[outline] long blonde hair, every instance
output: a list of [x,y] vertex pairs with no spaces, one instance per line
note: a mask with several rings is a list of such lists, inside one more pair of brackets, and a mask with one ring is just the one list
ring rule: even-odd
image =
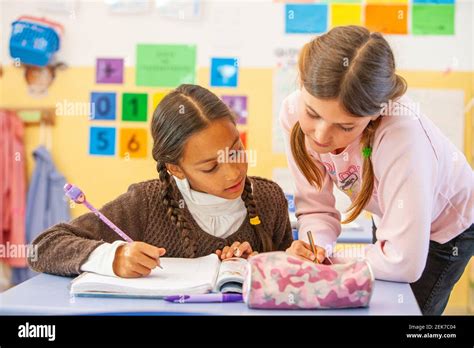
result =
[[[363,117],[376,115],[389,100],[397,99],[405,93],[407,87],[404,79],[395,73],[395,63],[393,53],[388,43],[380,33],[372,33],[364,27],[354,26],[344,26],[334,28],[327,33],[316,38],[304,45],[299,56],[299,64],[300,83],[312,96],[323,99],[331,99],[338,98],[345,109],[351,114]],[[293,156],[299,168],[307,180],[313,185],[321,189],[324,175],[306,151],[305,136],[298,121],[292,129],[290,142]],[[342,223],[349,223],[357,217],[369,202],[374,188],[374,176],[371,158],[370,154],[364,157],[361,189],[348,209],[349,215]],[[371,148],[375,132],[380,123],[380,116],[375,121],[371,121],[364,130],[361,137],[361,148]]]

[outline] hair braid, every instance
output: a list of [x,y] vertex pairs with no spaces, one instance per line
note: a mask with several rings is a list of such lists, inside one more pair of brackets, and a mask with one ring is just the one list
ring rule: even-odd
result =
[[157,162],[157,168],[161,185],[161,198],[163,203],[166,208],[169,217],[176,226],[181,235],[184,244],[186,257],[190,258],[195,257],[196,251],[196,246],[191,234],[192,229],[184,216],[179,204],[173,196],[173,192],[172,179],[166,168],[165,164],[162,162]]
[[[342,223],[349,223],[356,219],[371,199],[374,187],[374,175],[371,155],[363,156],[362,184],[359,192],[348,209],[349,215]],[[375,132],[379,125],[382,117],[378,117],[375,121],[371,121],[367,126],[362,134],[361,141],[361,145],[362,149],[367,148],[372,148]]]
[[[256,204],[253,195],[251,182],[248,175],[245,180],[245,184],[243,193],[242,193],[241,197],[247,209],[250,219],[258,218],[258,214]],[[252,224],[253,227],[256,233],[262,242],[263,250],[265,252],[274,250],[273,243],[271,238],[262,227],[261,223],[256,224]]]

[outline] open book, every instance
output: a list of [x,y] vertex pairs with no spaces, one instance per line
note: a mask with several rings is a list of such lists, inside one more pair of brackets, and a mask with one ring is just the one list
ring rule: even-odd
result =
[[141,278],[121,278],[102,275],[86,272],[74,279],[71,283],[70,294],[77,296],[94,296],[141,297],[157,298],[170,295],[199,294],[211,292],[234,292],[241,293],[247,261],[241,258],[235,258],[227,259],[221,262],[215,253],[204,257],[191,259],[179,258],[160,258],[160,264],[164,269],[155,268],[149,276]]

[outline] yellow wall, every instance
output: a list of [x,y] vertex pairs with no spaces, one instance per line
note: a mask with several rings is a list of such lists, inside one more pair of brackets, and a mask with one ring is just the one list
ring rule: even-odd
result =
[[[96,157],[88,155],[88,130],[90,124],[97,125],[148,127],[150,119],[147,124],[117,121],[109,122],[89,121],[86,115],[81,116],[58,116],[53,131],[53,148],[52,152],[56,165],[69,181],[78,185],[84,190],[92,203],[98,207],[125,191],[130,184],[156,177],[155,164],[151,157],[151,136],[148,140],[148,158],[127,160],[117,157]],[[57,102],[89,102],[91,91],[140,92],[149,93],[149,116],[152,112],[152,102],[150,94],[160,90],[134,86],[134,68],[126,68],[124,85],[95,85],[95,67],[75,67],[58,72],[57,79],[50,88],[48,97],[36,100],[29,97],[21,68],[5,67],[3,76],[0,80],[0,107],[55,107]],[[218,94],[248,94],[248,108],[249,112],[248,125],[240,128],[249,131],[247,137],[248,148],[257,151],[257,166],[249,170],[250,174],[271,178],[273,167],[286,167],[285,155],[272,153],[272,69],[241,68],[239,74],[239,87],[235,89],[213,89]],[[466,104],[474,95],[473,72],[453,72],[447,75],[440,72],[405,72],[401,72],[411,87],[428,88],[451,88],[464,89]],[[38,144],[38,127],[28,127],[25,135],[28,175],[30,177],[33,167],[31,152]],[[464,276],[462,280],[456,287],[450,302],[450,306],[466,307],[468,291],[468,277]],[[472,142],[473,124],[472,117],[474,110],[472,109],[466,114],[465,141],[465,152],[472,165],[474,152]],[[200,68],[197,83],[205,86],[209,85],[209,69]],[[85,212],[84,207],[78,206],[71,210],[72,216],[77,216]],[[121,97],[117,95],[117,118],[120,119]]]
[[[161,90],[134,86],[134,69],[126,69],[125,85],[95,85],[95,68],[72,68],[59,72],[56,80],[50,89],[48,97],[37,100],[31,98],[26,92],[27,88],[21,70],[9,67],[4,70],[3,83],[3,99],[1,107],[55,107],[56,103],[65,100],[69,102],[89,102],[90,91],[141,92],[149,93],[149,119],[147,123],[114,121],[89,121],[87,116],[57,116],[56,125],[53,130],[53,157],[58,168],[68,180],[81,186],[93,203],[100,206],[126,190],[131,183],[156,177],[155,165],[149,150],[147,159],[135,159],[127,161],[118,157],[97,157],[88,155],[88,129],[90,124],[122,127],[149,127],[152,109],[151,94]],[[257,166],[249,169],[250,174],[271,177],[272,166],[286,166],[286,158],[282,155],[272,155],[271,146],[272,71],[268,69],[241,69],[239,76],[239,89],[218,88],[213,90],[217,95],[245,93],[248,97],[248,108],[251,113],[246,126],[238,126],[242,130],[253,129],[247,136],[248,147],[258,151],[258,159]],[[38,127],[27,127],[25,140],[27,153],[30,154],[38,144],[39,131]],[[197,83],[208,86],[209,69],[199,69]],[[85,211],[81,206],[72,210],[73,216],[78,216]],[[33,168],[32,157],[28,156],[28,176]],[[117,110],[121,110],[121,97],[117,95]],[[148,143],[150,151],[152,143],[150,136]]]

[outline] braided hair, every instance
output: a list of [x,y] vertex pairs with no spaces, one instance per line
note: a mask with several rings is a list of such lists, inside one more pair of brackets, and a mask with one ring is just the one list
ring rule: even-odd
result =
[[167,215],[176,226],[180,234],[184,244],[186,257],[191,258],[195,256],[196,250],[196,246],[191,235],[192,229],[183,214],[178,201],[174,198],[172,180],[171,176],[168,172],[164,163],[162,162],[158,162],[157,167],[161,183],[162,183],[160,195],[163,203],[167,208]]

